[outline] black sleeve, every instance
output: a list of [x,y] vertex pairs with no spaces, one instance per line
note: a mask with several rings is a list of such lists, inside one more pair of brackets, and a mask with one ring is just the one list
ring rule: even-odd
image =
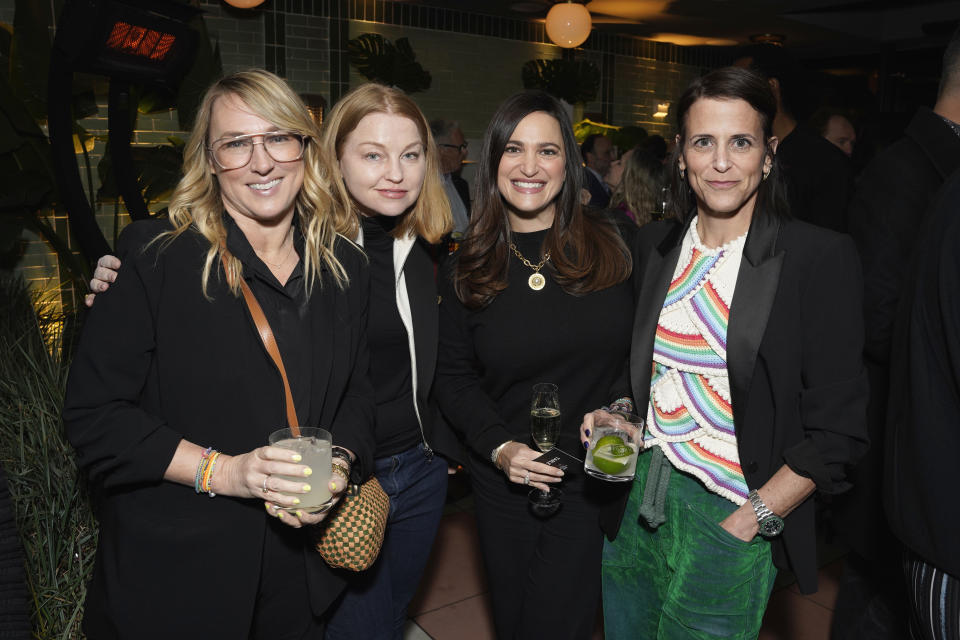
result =
[[453,428],[463,435],[467,445],[483,458],[488,458],[493,449],[512,438],[493,401],[482,387],[468,322],[469,312],[457,298],[451,279],[456,259],[456,255],[446,262],[438,284],[441,294],[438,363],[434,391],[441,410]]
[[152,222],[130,224],[121,235],[118,253],[124,257],[117,280],[107,291],[100,295],[87,317],[71,367],[65,395],[63,415],[67,437],[76,450],[80,466],[88,472],[93,482],[100,482],[107,488],[136,483],[161,481],[182,437],[158,416],[146,413],[138,403],[153,360],[155,347],[154,322],[157,311],[149,294],[162,286],[163,270],[157,261],[156,243],[144,253],[141,249],[158,234],[159,226]]
[[864,176],[849,211],[850,232],[856,241],[864,273],[864,315],[866,322],[866,355],[875,362],[885,363],[889,360],[890,348],[899,299],[904,285],[924,208],[930,196],[908,170],[899,170],[885,163],[870,167]]
[[350,283],[346,292],[349,314],[346,320],[354,349],[352,351],[352,363],[348,373],[349,379],[344,396],[333,419],[331,430],[334,444],[344,447],[354,452],[356,459],[351,470],[351,481],[360,483],[373,473],[375,447],[375,406],[374,391],[369,379],[370,357],[366,338],[367,332],[369,293],[369,270],[359,251],[341,241],[341,259],[350,277]]
[[868,387],[862,359],[864,329],[861,310],[862,298],[862,282],[857,254],[849,236],[831,235],[811,264],[813,265],[800,293],[804,316],[801,323],[802,358],[799,406],[804,439],[784,452],[785,463],[794,471],[813,480],[823,493],[840,493],[851,486],[846,477],[847,467],[857,461],[867,449],[866,410]]

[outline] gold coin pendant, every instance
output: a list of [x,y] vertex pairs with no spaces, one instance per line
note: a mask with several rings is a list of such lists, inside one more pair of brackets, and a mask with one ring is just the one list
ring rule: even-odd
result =
[[537,272],[530,275],[528,279],[528,283],[529,287],[533,290],[538,291],[544,288],[545,284],[545,280],[544,276]]

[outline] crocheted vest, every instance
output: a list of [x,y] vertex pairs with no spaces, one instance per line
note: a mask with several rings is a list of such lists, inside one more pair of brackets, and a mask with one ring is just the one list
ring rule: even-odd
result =
[[697,477],[711,491],[739,505],[747,501],[748,489],[740,466],[733,417],[726,360],[727,323],[746,235],[716,249],[705,248],[698,237],[695,217],[684,239],[680,257],[659,318],[653,352],[653,368],[644,447],[659,446],[674,467]]

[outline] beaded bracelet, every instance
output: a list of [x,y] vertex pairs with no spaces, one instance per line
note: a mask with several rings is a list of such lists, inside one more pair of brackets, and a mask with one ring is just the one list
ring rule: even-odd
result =
[[336,464],[331,464],[331,469],[332,473],[336,473],[342,476],[345,485],[350,483],[348,472],[342,465]]
[[219,457],[222,454],[218,451],[214,451],[209,458],[209,463],[205,472],[201,485],[201,489],[207,493],[210,498],[215,497],[216,493],[212,489],[212,483],[215,467]]
[[195,493],[207,493],[211,498],[216,495],[211,489],[214,470],[217,460],[220,455],[219,451],[215,450],[211,447],[207,447],[203,452],[195,477]]
[[628,397],[621,397],[612,402],[609,406],[603,408],[603,410],[613,413],[633,414],[635,407],[632,399]]
[[209,462],[209,457],[213,450],[211,447],[207,447],[202,453],[200,462],[199,462],[195,476],[195,482],[194,487],[197,494],[202,493],[202,487],[201,489],[203,475]]

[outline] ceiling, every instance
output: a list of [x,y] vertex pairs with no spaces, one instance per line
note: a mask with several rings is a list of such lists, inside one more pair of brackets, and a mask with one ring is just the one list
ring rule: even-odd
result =
[[[595,29],[601,32],[627,34],[682,44],[736,45],[750,43],[752,35],[771,34],[782,36],[786,46],[800,55],[820,57],[875,52],[880,50],[921,48],[942,45],[956,26],[960,17],[960,0],[590,0],[586,4],[592,15]],[[555,0],[413,0],[417,3],[529,20],[542,20]]]

